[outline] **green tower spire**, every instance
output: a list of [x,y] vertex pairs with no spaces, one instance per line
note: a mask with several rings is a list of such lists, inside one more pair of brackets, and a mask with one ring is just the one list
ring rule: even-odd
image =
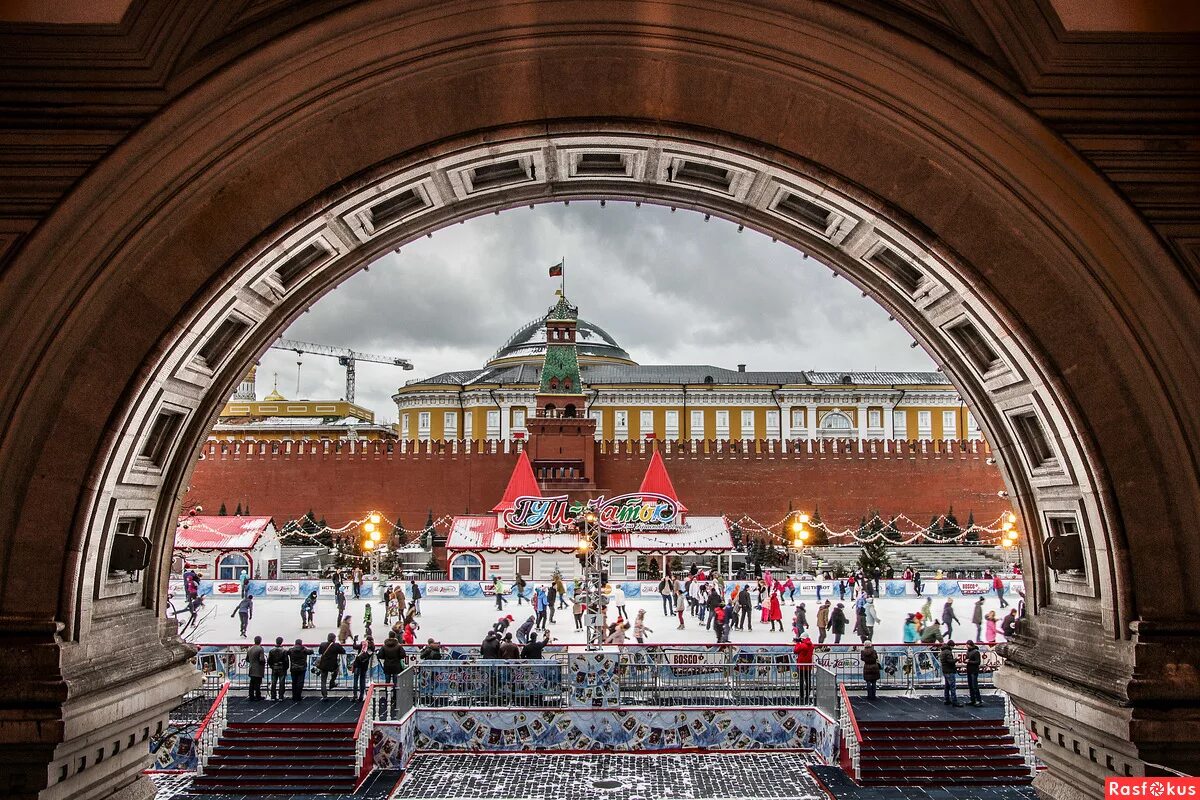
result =
[[550,395],[581,396],[583,392],[576,349],[576,336],[578,309],[570,304],[564,296],[560,296],[556,304],[550,309],[546,319],[547,345],[540,383],[539,394]]

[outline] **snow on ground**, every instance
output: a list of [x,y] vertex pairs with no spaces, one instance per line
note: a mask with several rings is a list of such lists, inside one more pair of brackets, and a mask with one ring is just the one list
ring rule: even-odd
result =
[[[332,598],[321,597],[315,609],[316,629],[300,630],[300,598],[256,598],[246,637],[239,637],[239,619],[231,617],[239,597],[207,596],[202,621],[188,638],[197,644],[248,643],[257,633],[268,643],[281,635],[289,643],[300,637],[311,643],[323,641],[328,633],[337,631],[336,608]],[[473,599],[422,598],[417,640],[420,644],[431,637],[445,644],[477,644],[502,612],[496,611],[494,597]],[[628,599],[626,607],[631,616],[646,608],[646,624],[651,630],[646,643],[714,643],[715,635],[685,611],[685,630],[677,630],[676,617],[665,617],[658,594],[652,597]],[[899,643],[905,615],[920,610],[925,600],[914,597],[884,597],[874,601],[880,620],[873,639],[877,643]],[[759,623],[759,611],[753,611],[753,631],[731,631],[732,643],[790,643],[793,605],[785,602],[783,612],[786,630],[771,632],[767,623]],[[386,637],[382,606],[378,601],[356,600],[347,591],[347,613],[352,619],[352,632],[362,637],[364,608],[371,601],[373,616],[372,630],[377,644]],[[583,644],[583,632],[576,632],[569,604],[567,610],[556,610],[551,632],[555,640],[565,644]],[[975,597],[955,597],[953,607],[963,625],[955,625],[953,638],[959,643],[975,638],[975,627],[970,622]],[[513,615],[516,627],[533,613],[527,600],[518,605],[510,594],[503,613]],[[818,604],[813,596],[801,600],[797,593],[797,603],[804,602],[811,634],[816,641],[815,617]],[[859,643],[853,632],[853,605],[848,592],[845,607],[850,622],[842,642]],[[1001,609],[994,593],[985,597],[984,611],[995,610],[1000,620],[1010,609]],[[946,598],[934,597],[932,606],[935,618],[939,618]],[[633,642],[632,630],[628,631],[628,641]]]

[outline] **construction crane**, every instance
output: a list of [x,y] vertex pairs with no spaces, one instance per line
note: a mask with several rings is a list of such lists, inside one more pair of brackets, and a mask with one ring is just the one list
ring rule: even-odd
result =
[[355,362],[360,361],[387,364],[399,367],[405,370],[411,370],[415,367],[409,360],[395,357],[361,353],[349,349],[287,339],[279,339],[276,343],[271,345],[271,349],[292,351],[298,354],[312,354],[337,358],[339,364],[346,368],[346,401],[353,403],[355,398]]

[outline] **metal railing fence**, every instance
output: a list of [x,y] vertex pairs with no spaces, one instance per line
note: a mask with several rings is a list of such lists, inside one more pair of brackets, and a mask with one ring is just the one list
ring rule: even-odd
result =
[[477,661],[422,661],[416,664],[416,704],[420,707],[561,707],[567,704],[569,688],[566,663],[557,659],[519,660],[498,659]]
[[231,683],[225,680],[208,712],[202,721],[194,736],[194,740],[197,753],[198,774],[203,774],[209,758],[213,751],[228,722],[228,695]]
[[1006,693],[1000,693],[1004,700],[1004,720],[1015,741],[1017,747],[1031,776],[1037,776],[1037,758],[1036,753],[1037,743],[1035,742],[1023,715]]
[[822,683],[835,681],[832,673],[816,665],[800,668],[793,659],[785,656],[770,656],[753,659],[726,660],[715,654],[717,658],[701,660],[694,664],[622,662],[617,668],[615,682],[619,689],[619,702],[624,705],[683,706],[688,705],[767,706],[802,706],[815,704],[814,681],[820,672]]
[[414,665],[397,674],[392,680],[373,684],[370,705],[370,716],[375,721],[400,721],[417,705],[416,690],[418,668]]

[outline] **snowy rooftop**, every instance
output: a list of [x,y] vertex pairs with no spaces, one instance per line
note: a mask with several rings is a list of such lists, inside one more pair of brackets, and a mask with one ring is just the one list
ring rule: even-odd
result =
[[248,550],[254,547],[263,533],[267,532],[273,525],[272,518],[264,516],[186,516],[179,518],[174,545],[176,549],[225,549]]

